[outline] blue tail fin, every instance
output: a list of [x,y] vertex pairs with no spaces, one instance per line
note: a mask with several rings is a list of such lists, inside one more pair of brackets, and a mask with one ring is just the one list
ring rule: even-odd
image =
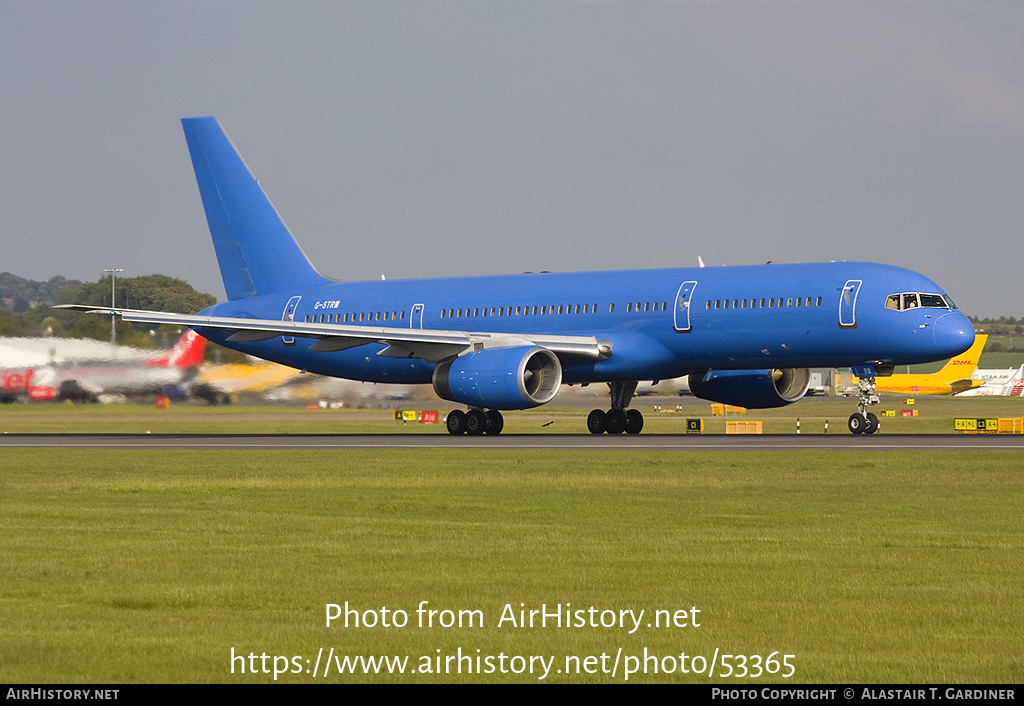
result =
[[211,117],[183,118],[183,126],[227,295],[232,300],[330,282],[315,270],[253,175],[215,118]]

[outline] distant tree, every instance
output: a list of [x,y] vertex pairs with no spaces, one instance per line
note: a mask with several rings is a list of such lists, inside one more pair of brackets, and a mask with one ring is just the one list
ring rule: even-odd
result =
[[26,284],[27,281],[9,272],[2,272],[0,275],[0,298],[16,298],[23,297],[27,293]]
[[21,317],[5,309],[0,308],[0,336],[10,337],[13,336],[21,336],[26,335],[26,330]]
[[[217,301],[214,296],[197,291],[184,281],[164,275],[155,274],[131,278],[120,278],[116,280],[115,302],[117,306],[129,308],[168,311],[191,314],[213,305]],[[111,294],[110,277],[105,277],[97,282],[84,285],[79,292],[74,303],[106,307],[110,305]]]
[[[58,276],[44,283],[26,280],[10,273],[0,273],[0,297],[16,301],[17,316],[8,310],[0,320],[0,335],[80,337],[110,340],[110,320],[103,317],[53,309],[52,304],[81,304],[99,307],[110,306],[110,277],[86,284]],[[116,303],[122,307],[186,313],[195,313],[216,303],[215,296],[197,291],[186,282],[164,275],[149,275],[133,278],[119,278],[116,282]],[[117,341],[126,345],[152,347],[155,340],[176,340],[180,333],[177,327],[152,327],[141,324],[118,323]],[[29,309],[29,302],[44,302]]]
[[99,340],[109,340],[110,336],[110,326],[109,319],[105,319],[94,315],[86,315],[78,314],[69,327],[65,327],[63,332],[66,337],[77,338],[89,338]]
[[78,283],[74,284],[67,284],[61,288],[56,300],[56,304],[73,304],[82,288],[82,283]]
[[[28,280],[8,272],[0,272],[0,295],[15,311],[0,306],[0,336],[37,336],[80,337],[110,340],[110,323],[109,318],[53,309],[52,304],[82,304],[104,308],[110,304],[110,278],[106,277],[87,284],[58,275],[45,282]],[[117,279],[116,297],[118,306],[186,313],[195,313],[217,302],[214,296],[197,291],[184,281],[163,275],[148,275],[143,277]],[[156,342],[174,342],[181,334],[180,327],[153,327],[118,322],[117,329],[117,343],[139,347],[153,347]]]
[[76,289],[81,287],[82,283],[76,280],[70,280],[61,276],[56,276],[45,282],[26,279],[8,272],[2,272],[0,276],[0,298],[9,299],[21,302],[21,310],[27,310],[29,302],[56,303],[66,288]]

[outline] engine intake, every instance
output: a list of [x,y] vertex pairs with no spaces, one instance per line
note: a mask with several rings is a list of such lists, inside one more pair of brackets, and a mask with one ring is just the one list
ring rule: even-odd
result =
[[558,357],[549,350],[534,345],[508,348],[494,348],[471,352],[436,365],[433,375],[433,386],[437,394],[444,399],[472,406],[498,410],[523,409],[539,406],[552,400],[561,384],[562,372]]
[[808,390],[810,382],[810,369],[772,369],[768,370],[709,370],[706,374],[691,373],[688,380],[690,389],[695,396],[715,402],[757,409],[782,407],[800,400]]

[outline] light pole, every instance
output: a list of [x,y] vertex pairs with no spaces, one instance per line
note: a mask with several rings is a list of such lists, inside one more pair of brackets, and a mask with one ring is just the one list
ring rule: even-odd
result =
[[[112,311],[116,307],[115,298],[115,290],[116,274],[124,271],[123,268],[106,268],[103,272],[110,274],[111,280],[111,307]],[[111,313],[111,344],[116,346],[116,317]]]

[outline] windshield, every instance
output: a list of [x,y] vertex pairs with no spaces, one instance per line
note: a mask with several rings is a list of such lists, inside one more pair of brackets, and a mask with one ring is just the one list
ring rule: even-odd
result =
[[946,302],[941,295],[935,294],[920,294],[921,307],[942,308],[947,308]]
[[928,293],[898,293],[889,295],[886,300],[885,307],[900,311],[904,311],[920,307],[927,308],[956,309],[955,305],[947,295]]

